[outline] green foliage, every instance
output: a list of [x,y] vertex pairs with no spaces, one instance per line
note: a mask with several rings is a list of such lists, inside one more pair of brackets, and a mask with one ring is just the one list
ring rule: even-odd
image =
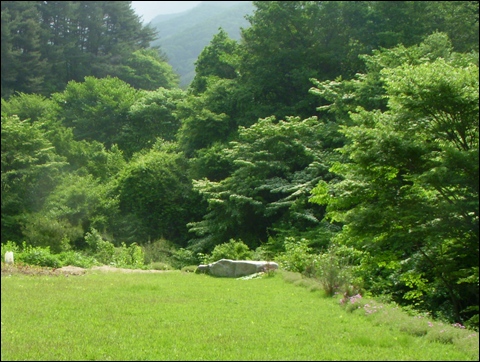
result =
[[131,107],[128,113],[129,121],[124,126],[124,131],[123,142],[125,145],[123,148],[130,157],[134,153],[153,146],[158,137],[168,141],[174,141],[178,130],[180,126],[180,121],[176,113],[179,104],[186,96],[185,92],[178,89],[172,89],[160,88],[154,91],[143,92]]
[[15,242],[11,241],[7,241],[7,242],[1,244],[1,257],[4,261],[5,254],[8,250],[9,251],[14,253],[14,259],[16,255],[16,254],[21,251],[21,247]]
[[151,269],[156,270],[164,270],[162,271],[169,270],[173,270],[173,267],[166,263],[162,262],[154,262],[150,264]]
[[297,240],[291,237],[289,237],[284,240],[285,251],[276,256],[275,259],[279,264],[280,266],[288,271],[301,273],[305,273],[311,266],[315,257],[312,253],[312,249],[309,245],[309,241],[305,239]]
[[97,260],[93,257],[85,255],[84,253],[72,250],[64,251],[58,254],[58,258],[60,261],[62,266],[75,266],[83,268],[90,268],[95,265],[99,264]]
[[171,65],[165,59],[161,57],[157,49],[149,48],[151,49],[140,49],[133,52],[125,61],[125,65],[120,67],[117,77],[128,83],[133,87],[137,89],[152,90],[152,91],[162,87],[167,89],[178,88],[179,77],[174,71]]
[[187,163],[183,155],[163,147],[159,143],[158,147],[142,154],[137,154],[122,172],[118,174],[116,192],[118,196],[120,210],[123,215],[134,215],[140,223],[134,235],[129,235],[129,231],[118,230],[119,237],[133,237],[137,240],[144,240],[165,238],[180,245],[185,243],[187,236],[186,224],[198,211],[200,204],[192,191],[191,181],[187,177]]
[[206,178],[212,181],[219,181],[226,178],[232,172],[233,166],[232,161],[228,156],[227,145],[217,142],[207,148],[204,148],[196,151],[193,157],[189,159],[189,165],[190,177],[193,179],[201,179]]
[[1,77],[1,97],[6,98],[17,92],[31,93],[44,91],[44,79],[46,66],[46,62],[42,59],[41,48],[42,33],[41,26],[38,20],[40,18],[36,3],[30,2],[5,1],[1,3]]
[[128,246],[122,242],[120,247],[115,247],[112,243],[107,240],[104,240],[100,233],[96,229],[92,228],[91,231],[85,234],[85,240],[89,247],[89,251],[92,256],[101,263],[107,265],[112,265],[116,267],[120,267],[141,268],[144,264],[144,253],[142,248],[134,242]]
[[172,256],[176,250],[175,245],[171,242],[165,239],[161,239],[151,242],[149,241],[141,246],[144,252],[145,264],[160,262],[170,264]]
[[79,225],[74,226],[67,220],[53,218],[40,213],[34,213],[29,215],[25,222],[22,232],[28,245],[44,247],[49,247],[52,252],[56,254],[71,249],[77,240],[83,238],[83,228]]
[[252,252],[249,248],[243,241],[239,240],[229,239],[231,240],[227,243],[216,245],[211,254],[205,262],[210,263],[215,262],[221,259],[242,260],[251,260],[252,256],[253,256]]
[[178,17],[166,18],[161,17],[152,19],[151,26],[156,28],[161,36],[152,42],[152,46],[160,46],[167,56],[170,63],[180,76],[180,85],[183,89],[189,86],[198,73],[195,64],[204,50],[222,29],[233,39],[239,41],[241,37],[240,32],[241,28],[249,25],[244,14],[252,13],[254,8],[251,1],[240,2],[214,2],[202,3],[197,6],[194,13],[185,13]]
[[85,234],[85,241],[89,248],[90,253],[102,264],[108,264],[112,263],[115,253],[115,247],[110,241],[104,240],[100,233],[94,228],[91,228],[91,231]]
[[331,245],[325,252],[315,256],[311,268],[310,272],[320,283],[327,296],[332,296],[337,293],[341,293],[348,297],[358,293],[361,284],[359,280],[355,278],[355,264],[358,264],[361,258],[361,252],[354,249],[343,246]]
[[206,179],[194,180],[194,187],[208,203],[208,212],[202,221],[189,223],[190,231],[195,232],[198,237],[190,242],[201,251],[208,251],[227,238],[240,238],[253,249],[259,246],[259,241],[267,240],[267,229],[282,221],[291,228],[303,229],[317,225],[322,216],[323,209],[313,207],[307,202],[310,191],[321,177],[328,178],[328,157],[323,153],[317,135],[323,127],[315,117],[302,120],[296,117],[291,117],[284,121],[277,121],[271,117],[260,120],[249,128],[240,127],[238,140],[230,142],[229,147],[222,152],[234,169],[229,176],[217,182]]
[[124,132],[129,133],[124,128],[128,123],[128,112],[139,96],[139,92],[125,82],[117,78],[108,77],[100,79],[90,76],[86,76],[83,82],[73,81],[69,82],[64,92],[60,93],[55,93],[52,97],[60,107],[59,116],[65,126],[72,127],[76,140],[98,141],[104,144],[107,149],[111,148],[113,144],[118,144],[121,150],[125,147]]
[[22,238],[20,232],[21,224],[20,217],[24,217],[25,213],[33,212],[39,210],[48,194],[54,187],[58,180],[58,176],[65,164],[64,159],[56,154],[53,146],[45,136],[40,123],[36,122],[22,121],[16,116],[2,116],[1,125],[2,140],[1,145],[1,176],[2,198],[1,204],[2,210],[2,239],[9,239],[18,241]]
[[195,151],[208,147],[217,142],[222,142],[226,140],[231,129],[231,124],[230,117],[224,113],[217,113],[209,109],[206,101],[205,96],[196,96],[190,95],[179,105],[178,116],[182,119],[182,123],[178,132],[177,137],[180,149],[184,152],[187,157],[192,157]]
[[[112,197],[113,187],[110,183],[104,183],[90,175],[81,176],[75,173],[65,174],[62,181],[46,200],[44,205],[42,211],[53,222],[69,224],[71,229],[80,229],[83,235],[91,226],[100,229],[105,229],[109,227],[113,227],[118,217],[118,200],[114,197]],[[82,246],[82,242],[74,235],[69,234],[69,238],[75,245]],[[104,170],[112,167],[107,157],[107,159]],[[102,166],[99,161],[95,165],[99,170]],[[108,177],[109,171],[105,171],[104,177]]]
[[[128,2],[94,2],[80,3],[73,1],[33,3],[20,3],[12,1],[2,2],[2,97],[9,96],[16,91],[30,93],[40,93],[46,95],[50,93],[63,90],[68,82],[72,80],[78,81],[87,76],[102,77],[121,74],[125,63],[135,69],[136,62],[132,60],[133,54],[136,50],[147,48],[155,35],[153,29],[143,25]],[[150,67],[151,72],[156,67]]]
[[[390,273],[379,273],[371,269],[369,273],[377,278],[394,278],[395,282],[388,287],[400,304],[403,299],[451,320],[460,321],[473,315],[460,312],[467,306],[478,303],[478,290],[474,290],[475,271],[470,268],[478,265],[478,65],[471,56],[452,53],[444,34],[434,34],[420,45],[406,49],[402,46],[379,52],[369,59],[371,72],[376,73],[385,89],[386,110],[366,110],[361,102],[355,111],[350,111],[350,126],[345,125],[340,128],[348,141],[340,151],[346,160],[335,164],[330,170],[340,175],[338,183],[321,182],[313,191],[312,201],[327,205],[327,219],[345,224],[339,240],[363,249],[376,258],[382,255],[394,265]],[[330,108],[353,109],[358,93],[348,97],[354,100],[351,105],[344,105],[340,91]],[[474,283],[457,283],[462,277]],[[359,84],[369,77],[359,77]]]
[[198,255],[195,254],[192,250],[183,248],[179,248],[173,252],[171,260],[171,265],[176,269],[181,269],[187,266],[194,265],[198,265],[200,261]]
[[15,255],[16,261],[20,261],[27,264],[47,267],[58,268],[62,266],[59,256],[51,253],[49,246],[43,247],[38,247],[28,246],[24,241],[21,253]]
[[197,265],[189,265],[182,267],[181,271],[183,272],[190,273],[195,273],[197,269]]
[[1,104],[1,111],[3,116],[12,116],[17,115],[20,120],[29,120],[30,122],[34,122],[42,120],[47,121],[49,117],[52,117],[56,115],[57,107],[56,103],[52,100],[38,94],[29,94],[17,92],[6,100],[2,97]]
[[224,79],[232,79],[237,77],[236,69],[238,66],[238,55],[236,54],[238,46],[237,42],[229,38],[227,33],[222,29],[220,28],[218,33],[214,36],[209,45],[205,47],[198,57],[197,61],[195,63],[195,77],[190,85],[190,88],[194,94],[203,93],[207,88],[207,78],[213,76]]
[[256,260],[273,260],[276,255],[281,253],[285,251],[285,247],[283,241],[280,237],[275,237],[269,236],[267,241],[255,249],[253,259]]
[[114,253],[112,258],[109,264],[117,267],[124,268],[142,268],[144,265],[144,255],[143,251],[141,247],[135,243],[130,244],[127,248],[125,243],[122,242],[121,246],[114,249]]

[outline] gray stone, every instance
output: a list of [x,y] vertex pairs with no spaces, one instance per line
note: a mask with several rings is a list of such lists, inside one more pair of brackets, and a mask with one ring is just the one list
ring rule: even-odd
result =
[[8,250],[5,254],[4,259],[5,259],[5,263],[8,264],[14,264],[14,257],[13,252],[9,251]]
[[203,271],[208,272],[212,275],[220,277],[240,277],[249,275],[270,270],[278,269],[278,264],[274,262],[261,261],[239,260],[222,259],[218,261],[207,265],[199,265],[199,271]]
[[196,272],[199,273],[208,273],[209,266],[207,265],[199,265]]

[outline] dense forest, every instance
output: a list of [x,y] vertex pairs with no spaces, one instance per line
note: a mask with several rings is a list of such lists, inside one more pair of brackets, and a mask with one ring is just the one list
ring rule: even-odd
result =
[[189,256],[191,265],[227,242],[245,245],[257,258],[283,261],[282,266],[309,276],[325,276],[334,269],[343,276],[330,287],[336,293],[341,282],[443,319],[478,329],[479,281],[479,142],[478,1],[257,1],[238,42],[220,28],[195,62],[195,77],[187,89],[180,89],[178,78],[161,49],[149,45],[159,34],[141,23],[128,1],[1,1],[1,188],[1,241],[47,248],[56,253],[87,250],[93,234],[116,246],[138,245],[146,249],[167,241],[176,255]]

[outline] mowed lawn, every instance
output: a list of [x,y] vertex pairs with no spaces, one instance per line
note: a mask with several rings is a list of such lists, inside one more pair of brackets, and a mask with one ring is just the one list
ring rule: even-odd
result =
[[81,276],[48,276],[8,275],[1,278],[1,360],[428,360],[470,360],[469,355],[452,344],[445,344],[406,334],[392,327],[376,325],[360,314],[346,312],[335,300],[284,281],[280,275],[248,280],[239,280],[172,271],[163,273],[113,273],[91,272]]

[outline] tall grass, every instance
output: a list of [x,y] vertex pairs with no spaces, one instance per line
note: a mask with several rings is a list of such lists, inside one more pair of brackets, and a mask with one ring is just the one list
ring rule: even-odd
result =
[[336,299],[322,297],[322,293],[312,291],[285,282],[281,276],[243,280],[220,278],[176,271],[171,271],[159,274],[131,274],[91,272],[81,276],[45,276],[11,275],[2,276],[1,291],[1,360],[458,360],[478,360],[478,357],[452,344],[412,335],[371,321],[359,313],[352,313],[340,307]]

